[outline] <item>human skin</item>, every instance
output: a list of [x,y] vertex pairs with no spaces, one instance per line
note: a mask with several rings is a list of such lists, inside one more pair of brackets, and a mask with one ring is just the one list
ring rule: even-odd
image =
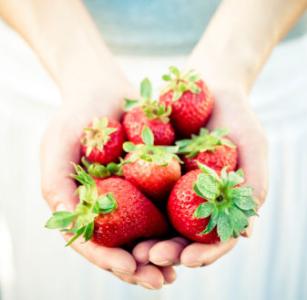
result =
[[[187,69],[196,69],[206,81],[214,95],[216,100],[213,116],[208,124],[208,128],[226,127],[231,131],[230,138],[238,145],[240,158],[240,166],[245,172],[247,185],[253,186],[255,199],[258,203],[258,209],[263,203],[267,194],[268,184],[267,155],[267,143],[265,134],[254,113],[248,100],[249,93],[262,67],[276,44],[289,30],[307,7],[307,0],[301,0],[290,1],[284,0],[224,0],[209,25],[200,41],[193,51],[187,62]],[[148,247],[145,241],[134,248],[133,253],[138,261],[144,263],[149,262],[162,266],[168,266],[180,263],[190,267],[197,267],[211,264],[232,249],[238,240],[233,239],[227,242],[214,245],[206,245],[198,243],[191,243],[182,238],[177,238],[170,240],[153,243]],[[254,218],[253,217],[249,227],[242,236],[251,236]]]
[[[94,116],[103,115],[118,117],[123,98],[137,95],[136,90],[130,84],[114,61],[111,54],[103,42],[87,12],[79,0],[64,1],[60,0],[0,0],[0,14],[32,47],[59,87],[64,102],[49,124],[43,138],[41,150],[41,178],[43,194],[52,211],[62,208],[72,210],[77,201],[74,192],[76,187],[74,181],[66,176],[72,172],[71,161],[78,162],[79,158],[78,144],[82,128],[89,123]],[[267,149],[265,135],[248,102],[248,93],[258,73],[274,46],[287,31],[306,7],[306,0],[235,0],[224,0],[200,42],[187,61],[186,69],[194,68],[203,76],[216,98],[215,110],[208,127],[228,127],[232,133],[230,137],[240,147],[240,162],[247,176],[247,181],[254,189],[255,196],[260,205],[264,201],[267,189]],[[108,248],[95,245],[91,242],[85,243],[76,242],[71,246],[92,263],[103,269],[111,271],[121,279],[132,284],[137,283],[147,288],[158,289],[165,283],[171,283],[176,277],[173,265],[179,263],[192,267],[204,265],[211,263],[226,253],[233,247],[237,240],[232,240],[226,243],[211,246],[188,242],[182,238],[176,238],[161,242],[153,240],[138,244],[134,249],[132,254],[120,248]]]

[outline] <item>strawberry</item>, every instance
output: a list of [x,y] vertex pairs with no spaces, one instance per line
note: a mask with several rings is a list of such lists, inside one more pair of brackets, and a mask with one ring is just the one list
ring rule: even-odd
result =
[[136,188],[130,183],[122,178],[112,177],[105,179],[94,179],[79,166],[76,166],[76,173],[75,177],[81,184],[78,189],[80,201],[73,212],[61,211],[53,213],[53,215],[47,222],[46,227],[50,229],[60,229],[73,234],[73,237],[68,241],[67,245],[73,243],[78,237],[82,236],[85,241],[91,240],[100,245],[111,247],[121,246],[140,238],[146,238],[163,236],[167,231],[167,225],[162,215],[156,207]]
[[225,167],[222,171],[220,176],[213,170],[204,165],[199,164],[200,169],[194,170],[186,174],[177,182],[172,191],[169,198],[167,207],[170,220],[175,229],[185,237],[193,241],[209,244],[227,240],[232,237],[236,238],[243,232],[248,225],[248,218],[256,214],[256,204],[253,198],[251,188],[242,186],[244,180],[244,176],[242,170],[227,173]]
[[235,171],[238,161],[238,156],[237,147],[228,139],[223,136],[228,135],[228,130],[224,129],[217,129],[209,133],[208,129],[202,128],[200,131],[199,135],[192,135],[192,138],[179,141],[176,142],[176,144],[179,148],[178,154],[179,153],[184,155],[183,159],[186,171],[190,171],[198,168],[197,162],[204,164],[213,169],[219,174],[223,168],[227,166],[227,171]]
[[169,116],[171,112],[171,108],[164,105],[155,100],[152,99],[152,89],[150,81],[148,79],[144,79],[141,83],[140,89],[141,99],[137,100],[126,99],[125,104],[125,110],[126,112],[123,119],[123,124],[127,136],[130,141],[136,144],[142,143],[142,130],[144,126],[149,127],[153,133],[156,145],[170,145],[174,143],[175,137],[175,132],[169,120]]
[[122,146],[125,140],[125,135],[124,130],[121,124],[114,120],[109,120],[105,117],[101,118],[102,119],[95,118],[92,123],[89,127],[84,129],[84,133],[81,138],[81,155],[83,155],[91,162],[96,163],[106,164],[110,162],[116,161],[120,156],[122,152]]
[[144,144],[140,144],[136,145],[130,142],[124,143],[124,149],[128,154],[123,165],[123,174],[126,180],[130,181],[146,195],[155,200],[162,200],[169,195],[168,194],[177,180],[181,177],[181,170],[178,157],[176,155],[177,147],[173,146],[154,146],[154,138],[153,134],[149,128],[145,127],[142,132],[142,137]]
[[170,115],[171,121],[177,133],[184,137],[188,137],[192,134],[197,134],[201,128],[205,125],[209,118],[213,109],[214,100],[206,85],[199,77],[199,76],[192,71],[190,71],[183,75],[181,75],[179,70],[175,67],[170,67],[170,74],[166,74],[162,78],[169,83],[160,96],[160,103],[172,108],[171,117]]

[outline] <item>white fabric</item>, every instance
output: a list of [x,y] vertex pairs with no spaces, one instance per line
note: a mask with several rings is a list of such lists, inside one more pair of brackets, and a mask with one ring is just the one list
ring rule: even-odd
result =
[[[50,117],[60,105],[59,93],[31,50],[15,33],[0,22],[0,155],[1,159],[0,186],[1,190],[0,207],[0,300],[52,300],[73,299],[78,300],[161,299],[165,300],[176,299],[182,300],[195,299],[226,300],[239,299],[307,299],[307,236],[304,231],[307,227],[307,141],[307,43],[307,36],[281,45],[276,49],[264,70],[251,96],[255,109],[268,132],[270,144],[271,183],[269,196],[256,225],[253,237],[248,240],[242,239],[237,247],[228,255],[209,267],[198,269],[177,268],[178,276],[176,283],[157,292],[151,292],[120,282],[109,274],[94,267],[73,251],[64,247],[61,237],[55,232],[46,231],[42,226],[50,213],[40,193],[39,178],[39,145],[41,136]],[[146,75],[158,82],[160,74],[171,64],[181,65],[185,58],[136,58],[120,57],[119,61],[124,70],[135,84]]]

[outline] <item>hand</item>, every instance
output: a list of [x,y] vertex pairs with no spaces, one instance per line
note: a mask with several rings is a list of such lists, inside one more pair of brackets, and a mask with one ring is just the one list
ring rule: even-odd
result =
[[[211,119],[208,125],[209,129],[220,128],[228,128],[230,132],[229,136],[238,146],[240,159],[239,163],[245,174],[246,184],[254,188],[254,195],[259,208],[265,199],[267,191],[267,141],[263,130],[260,125],[247,100],[247,98],[243,93],[231,90],[219,90],[211,87],[216,99],[214,111]],[[159,266],[170,266],[180,263],[189,267],[196,267],[211,264],[232,249],[236,243],[238,239],[232,239],[224,243],[208,245],[197,243],[190,243],[182,237],[177,237],[170,240],[157,242],[153,241],[146,241],[137,245],[133,251],[135,259],[140,263],[145,263],[149,262]],[[248,229],[244,232],[243,236],[250,236],[253,222],[251,219]]]
[[[128,84],[124,82],[112,82],[101,86],[100,88],[91,94],[81,95],[74,91],[74,95],[64,96],[64,103],[62,107],[53,119],[44,135],[41,147],[41,182],[43,194],[49,205],[52,211],[59,210],[73,210],[78,200],[75,194],[76,184],[69,176],[73,171],[72,167],[70,162],[78,163],[80,159],[80,148],[79,144],[80,136],[84,127],[89,124],[93,117],[106,116],[118,117],[120,112],[122,99],[130,95],[134,96],[134,92]],[[153,288],[158,289],[165,283],[170,283],[175,280],[176,274],[172,267],[159,267],[151,265],[139,265],[130,253],[120,248],[111,248],[99,246],[90,241],[85,243],[81,241],[76,241],[71,247],[83,256],[89,261],[100,268],[113,272],[116,276],[125,281],[134,284],[139,284],[147,288]],[[68,235],[63,237],[68,240]]]

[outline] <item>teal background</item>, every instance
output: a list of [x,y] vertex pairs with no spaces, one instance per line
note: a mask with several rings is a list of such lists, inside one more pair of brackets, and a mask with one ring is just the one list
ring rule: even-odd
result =
[[[138,55],[167,55],[186,54],[190,52],[201,36],[218,6],[221,0],[145,0],[115,0],[111,1],[103,0],[85,0],[84,2],[92,15],[106,42],[115,53]],[[307,16],[306,14],[292,31],[287,38],[296,37],[306,31],[307,25]]]

